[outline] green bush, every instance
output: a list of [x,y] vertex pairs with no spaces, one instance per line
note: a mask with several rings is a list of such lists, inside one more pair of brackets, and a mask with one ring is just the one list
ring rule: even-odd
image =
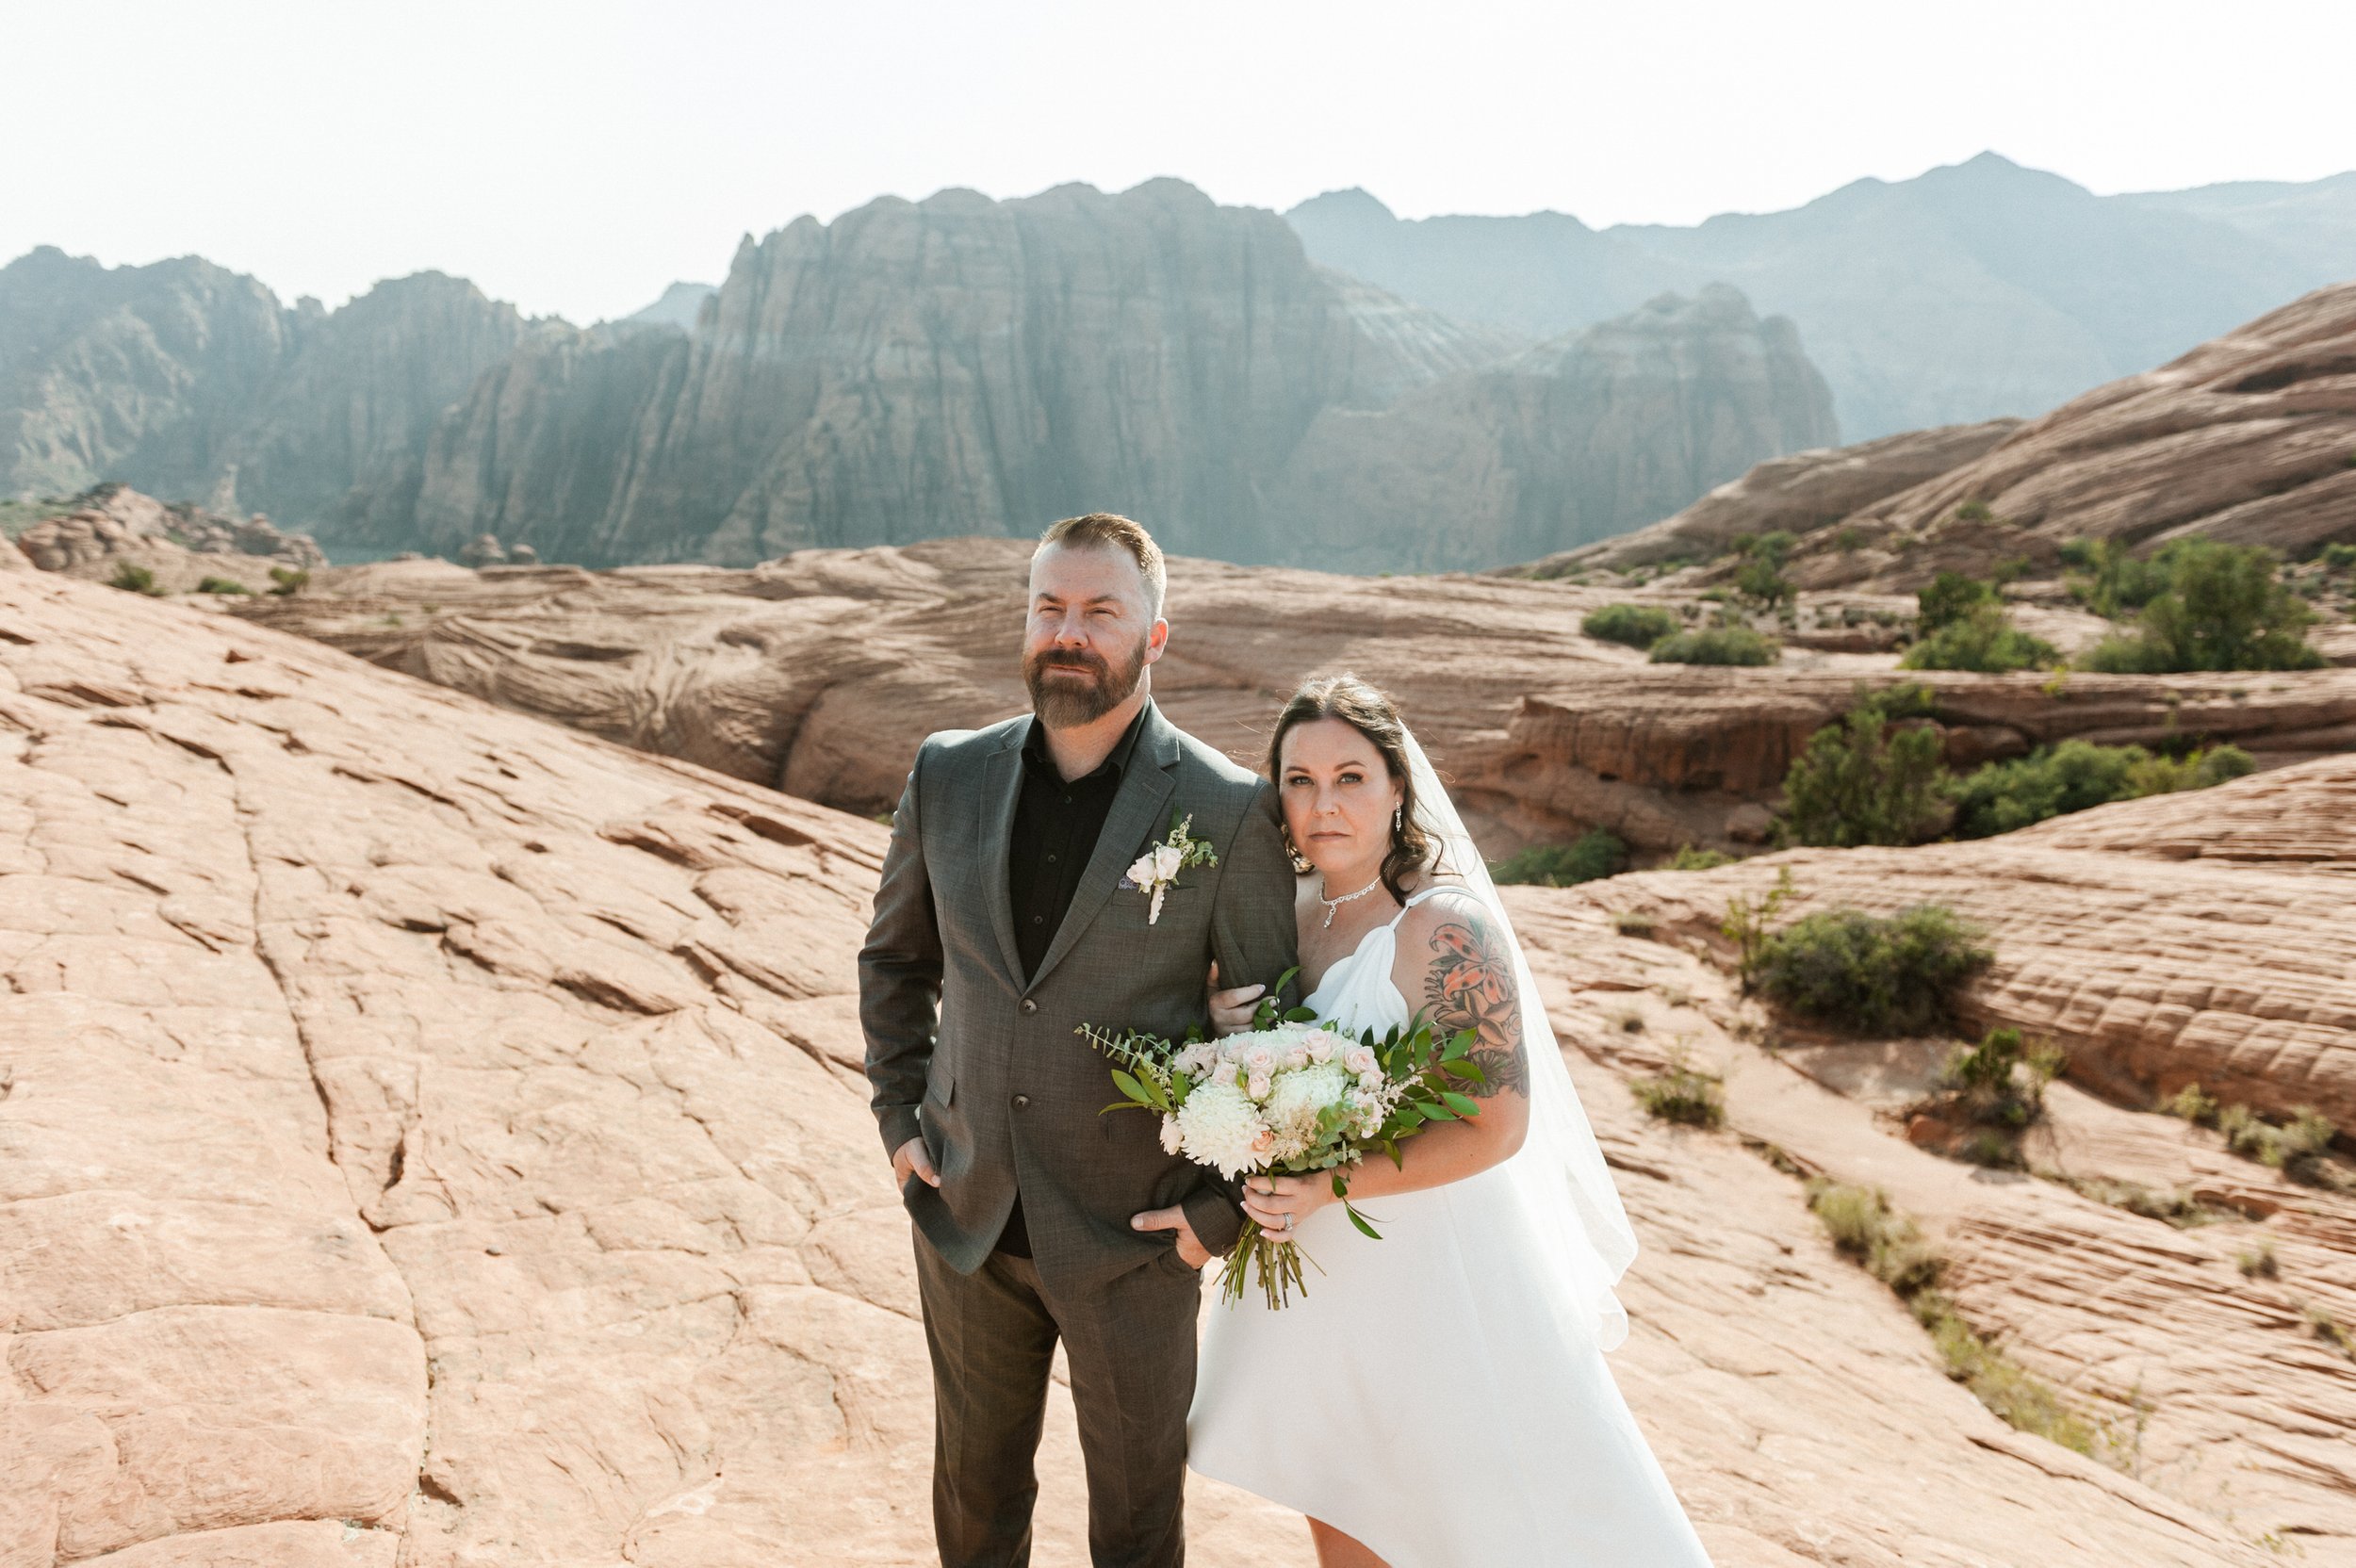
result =
[[1725,626],[1675,633],[1652,645],[1650,654],[1651,662],[1697,665],[1759,666],[1776,663],[1780,657],[1780,645],[1774,640],[1745,626]]
[[1907,649],[1900,662],[1902,669],[1952,670],[1997,673],[2053,665],[2062,661],[2057,647],[2014,627],[2007,613],[1996,602],[1987,602],[1942,625]]
[[1954,515],[1958,520],[1970,522],[1987,522],[1992,520],[1994,514],[1991,508],[1984,501],[1972,500],[1957,505]]
[[1675,871],[1701,871],[1735,863],[1739,857],[1714,849],[1701,849],[1691,843],[1680,846],[1669,861],[1661,868]]
[[216,576],[207,575],[202,579],[195,591],[202,594],[231,595],[250,595],[250,590],[239,582]]
[[1927,708],[1927,693],[1916,684],[1859,696],[1849,712],[1818,729],[1787,772],[1782,833],[1788,840],[1811,846],[1904,845],[1921,841],[1937,832],[1944,818],[1943,791],[1949,776],[1941,762],[1943,742],[1935,727],[1903,723]]
[[309,575],[307,569],[289,568],[281,566],[274,566],[270,569],[270,575],[275,586],[270,591],[273,596],[286,596],[295,595],[307,585]]
[[1984,606],[2002,608],[2002,596],[1991,584],[1957,572],[1942,569],[1930,583],[1918,591],[1918,631],[1924,636],[1961,620]]
[[2136,557],[2124,546],[2113,540],[2075,540],[2063,545],[2060,554],[2065,564],[2080,569],[2085,575],[2074,575],[2067,580],[2071,596],[2097,613],[2112,619],[2142,606],[2168,588],[2168,547],[2148,560]]
[[2117,801],[2212,786],[2247,775],[2254,765],[2247,753],[2231,745],[2216,746],[2177,759],[2154,755],[2138,746],[2113,747],[2073,739],[2032,753],[2029,757],[1987,764],[1948,787],[1956,807],[1955,836],[1967,839],[1993,836],[2053,817]]
[[1747,597],[1772,607],[1794,597],[1795,586],[1782,575],[1782,569],[1795,542],[1793,534],[1781,530],[1757,536],[1746,536],[1736,543],[1744,560],[1734,575],[1735,589]]
[[2339,572],[2356,568],[2356,544],[2335,542],[2325,545],[2319,553],[2318,558],[2327,571]]
[[2323,663],[2321,654],[2305,641],[2305,629],[2315,619],[2312,609],[2279,580],[2276,557],[2262,547],[2192,537],[2171,545],[2153,561],[2166,574],[2166,587],[2145,603],[2132,634],[2114,634],[2080,658],[2083,668],[2112,673],[2171,673],[2200,670],[2262,670],[2313,668]]
[[1961,983],[1991,960],[1993,953],[1978,944],[1980,931],[1942,906],[1924,903],[1886,918],[1850,909],[1814,912],[1764,939],[1757,965],[1759,988],[1772,999],[1802,1016],[1867,1035],[1918,1034],[1949,1021],[1953,995]]
[[1607,830],[1595,828],[1569,844],[1532,845],[1490,867],[1494,880],[1499,884],[1533,884],[1561,887],[1614,875],[1627,869],[1628,855],[1627,843]]
[[1585,615],[1580,629],[1588,636],[1641,649],[1646,648],[1678,629],[1677,618],[1666,608],[1620,603],[1603,607]]
[[1718,1076],[1696,1071],[1680,1060],[1673,1059],[1664,1073],[1631,1081],[1631,1093],[1651,1117],[1671,1122],[1714,1129],[1723,1124],[1724,1103]]
[[163,590],[157,586],[153,571],[148,567],[129,562],[119,563],[108,585],[119,590],[149,596],[160,596]]

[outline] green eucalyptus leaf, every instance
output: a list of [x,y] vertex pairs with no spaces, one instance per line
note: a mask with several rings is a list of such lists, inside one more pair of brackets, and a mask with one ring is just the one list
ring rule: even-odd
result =
[[1444,1096],[1445,1101],[1448,1107],[1461,1117],[1467,1118],[1478,1117],[1481,1113],[1477,1103],[1464,1095],[1451,1092]]

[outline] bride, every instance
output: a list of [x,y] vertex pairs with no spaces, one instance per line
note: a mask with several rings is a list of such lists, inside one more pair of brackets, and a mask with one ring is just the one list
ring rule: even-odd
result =
[[[1272,1312],[1254,1295],[1211,1312],[1188,1427],[1193,1468],[1306,1513],[1322,1568],[1707,1568],[1708,1559],[1601,1360],[1628,1327],[1612,1288],[1635,1254],[1634,1237],[1560,1055],[1504,909],[1455,809],[1387,695],[1347,674],[1310,681],[1281,712],[1268,758],[1295,861],[1307,864],[1297,905],[1305,1005],[1350,1031],[1384,1031],[1428,1014],[1441,1034],[1477,1030],[1481,1115],[1427,1130],[1402,1144],[1403,1167],[1374,1159],[1352,1171],[1350,1197],[1382,1232],[1378,1242],[1352,1230],[1324,1178],[1251,1177],[1244,1197],[1249,1218],[1296,1240],[1314,1261],[1306,1294]],[[1212,1016],[1221,1034],[1247,1028],[1260,986],[1213,992]]]

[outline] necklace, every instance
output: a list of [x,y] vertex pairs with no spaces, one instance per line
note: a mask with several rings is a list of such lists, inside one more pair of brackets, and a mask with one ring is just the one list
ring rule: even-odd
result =
[[1377,877],[1363,888],[1336,898],[1327,899],[1321,890],[1317,896],[1320,903],[1326,907],[1327,913],[1321,928],[1330,928],[1340,906],[1365,896],[1371,892],[1383,883],[1379,873]]

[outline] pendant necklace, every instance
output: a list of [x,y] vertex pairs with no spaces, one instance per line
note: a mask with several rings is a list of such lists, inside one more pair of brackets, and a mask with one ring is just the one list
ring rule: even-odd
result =
[[1321,890],[1317,900],[1325,906],[1327,913],[1321,928],[1330,928],[1340,906],[1366,895],[1383,884],[1379,874],[1375,879],[1360,890],[1331,899],[1325,898]]

